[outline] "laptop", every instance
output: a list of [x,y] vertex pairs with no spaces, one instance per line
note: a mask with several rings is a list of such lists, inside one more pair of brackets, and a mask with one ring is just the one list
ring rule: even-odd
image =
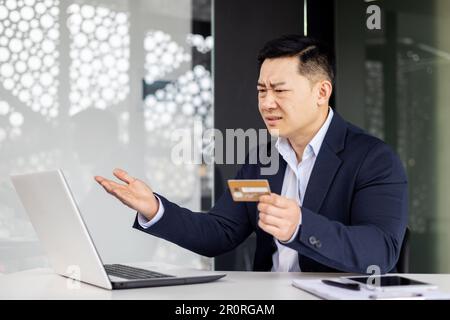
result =
[[52,267],[57,274],[107,289],[119,289],[202,283],[213,281],[224,277],[226,274],[196,270],[190,270],[173,268],[167,270],[157,266],[151,270],[122,264],[103,264],[67,182],[61,169],[50,171],[10,176],[12,182],[42,244],[47,253]]

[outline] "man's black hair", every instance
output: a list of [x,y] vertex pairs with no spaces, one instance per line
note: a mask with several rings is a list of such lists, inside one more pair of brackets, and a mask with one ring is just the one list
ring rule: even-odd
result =
[[309,79],[310,81],[315,82],[318,77],[325,77],[334,84],[334,79],[335,75],[334,68],[334,57],[325,45],[312,38],[299,35],[285,35],[267,42],[260,51],[258,57],[258,64],[259,70],[265,60],[274,58],[298,56],[299,60],[299,73]]

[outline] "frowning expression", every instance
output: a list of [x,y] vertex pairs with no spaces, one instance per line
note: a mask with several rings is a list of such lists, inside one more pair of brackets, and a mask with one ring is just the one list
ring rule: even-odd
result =
[[286,57],[266,59],[261,66],[257,87],[258,91],[258,103],[260,113],[270,133],[273,135],[289,138],[297,134],[308,131],[309,127],[313,125],[320,118],[323,113],[318,106],[323,102],[320,96],[320,82],[314,83],[304,76],[299,73],[299,61],[297,56]]

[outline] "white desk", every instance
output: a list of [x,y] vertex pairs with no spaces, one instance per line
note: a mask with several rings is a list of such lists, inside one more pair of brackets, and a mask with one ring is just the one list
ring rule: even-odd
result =
[[[317,299],[316,297],[290,285],[293,279],[311,279],[337,276],[336,274],[300,273],[238,272],[228,272],[226,277],[214,282],[201,284],[121,290],[110,291],[86,284],[81,283],[77,289],[69,289],[67,285],[67,279],[57,275],[50,269],[36,269],[0,276],[0,299],[151,299],[178,300],[182,299],[191,300],[199,299],[204,300],[275,300],[279,299],[290,300],[300,300]],[[450,293],[450,274],[406,274],[411,278],[437,284],[441,291]]]

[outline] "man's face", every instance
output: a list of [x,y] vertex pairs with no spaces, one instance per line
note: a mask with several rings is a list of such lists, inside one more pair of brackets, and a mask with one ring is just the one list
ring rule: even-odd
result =
[[315,85],[313,86],[307,78],[299,74],[298,69],[298,56],[269,59],[266,59],[261,66],[257,89],[258,87],[258,96],[259,110],[264,121],[269,131],[272,135],[276,135],[287,138],[293,137],[299,134],[308,134],[311,128],[323,114],[322,109],[318,107],[319,100],[318,95],[319,86]]

